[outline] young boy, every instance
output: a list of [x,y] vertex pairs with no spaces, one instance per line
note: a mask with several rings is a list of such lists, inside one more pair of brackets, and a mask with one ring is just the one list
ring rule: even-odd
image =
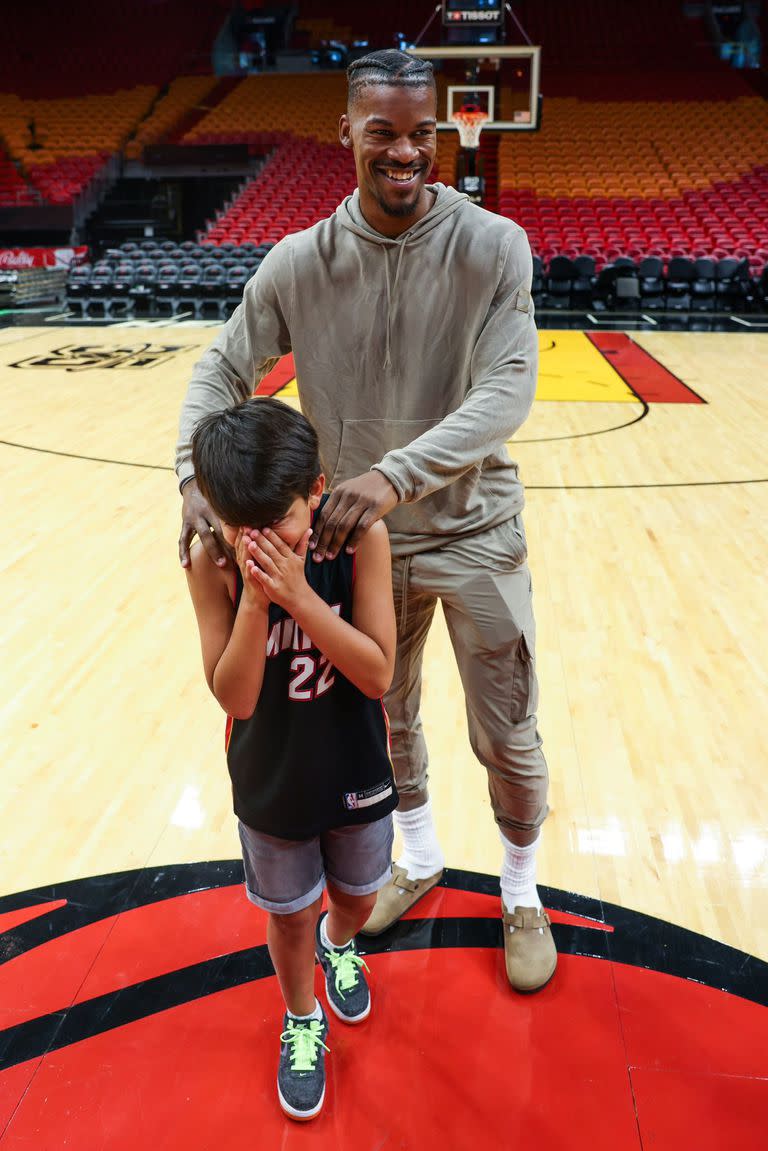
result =
[[[236,572],[215,566],[201,546],[194,549],[187,575],[198,624],[207,683],[227,715],[227,755],[249,899],[268,912],[267,943],[286,1004],[278,1076],[278,1095],[284,1111],[295,1119],[312,1119],[324,1101],[327,1019],[314,993],[315,953],[324,969],[328,1004],[347,1024],[361,1022],[370,1013],[370,994],[353,938],[373,910],[378,889],[391,877],[392,811],[398,802],[389,755],[387,721],[381,700],[392,679],[396,636],[388,536],[383,523],[374,524],[353,555],[342,551],[333,562],[313,564],[306,559],[313,518],[325,499],[315,431],[302,415],[275,399],[253,399],[203,419],[193,436],[193,459],[198,485],[221,520],[224,537],[236,553]],[[328,912],[318,920],[323,887],[328,891]]]

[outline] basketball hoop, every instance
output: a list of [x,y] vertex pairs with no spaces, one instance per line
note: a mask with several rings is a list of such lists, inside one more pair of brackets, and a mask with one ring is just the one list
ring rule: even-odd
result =
[[461,146],[466,149],[478,149],[480,136],[484,125],[489,119],[488,113],[475,106],[467,106],[452,114],[450,118],[457,128],[459,133]]

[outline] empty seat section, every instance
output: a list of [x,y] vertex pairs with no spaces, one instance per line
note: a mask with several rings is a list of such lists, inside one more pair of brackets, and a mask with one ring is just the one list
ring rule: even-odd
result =
[[32,187],[37,189],[43,200],[53,203],[71,203],[113,154],[120,152],[150,106],[157,90],[149,86],[138,86],[132,89],[63,100],[24,100],[14,94],[0,92],[0,132],[12,158],[18,162]]
[[356,183],[352,156],[337,145],[322,144],[312,139],[296,139],[287,140],[278,146],[258,176],[250,181],[211,225],[201,242],[215,245],[275,242],[287,234],[310,226],[333,212],[342,199],[353,191]]
[[736,100],[624,102],[549,99],[542,132],[502,134],[499,153],[499,212],[517,220],[528,231],[534,250],[546,260],[556,256],[592,255],[600,266],[622,254],[636,260],[648,256],[718,259],[733,254],[761,267],[768,256],[768,104],[752,96]]
[[246,143],[254,154],[260,154],[289,135],[314,138],[321,143],[338,143],[338,118],[346,106],[346,81],[343,73],[324,74],[268,75],[247,77],[183,137],[184,143]]
[[160,98],[150,114],[140,125],[135,135],[127,144],[125,154],[130,159],[140,159],[145,146],[161,142],[168,137],[182,120],[186,116],[200,105],[217,84],[216,78],[208,75],[198,76],[179,76],[169,85],[166,94]]
[[27,181],[23,179],[15,165],[4,150],[0,147],[0,206],[13,206],[32,205],[39,202],[39,196]]

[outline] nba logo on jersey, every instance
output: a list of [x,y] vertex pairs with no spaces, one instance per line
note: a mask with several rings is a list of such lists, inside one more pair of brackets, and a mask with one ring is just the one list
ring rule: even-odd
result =
[[356,810],[358,807],[358,795],[355,793],[345,793],[344,798],[344,803],[347,810]]

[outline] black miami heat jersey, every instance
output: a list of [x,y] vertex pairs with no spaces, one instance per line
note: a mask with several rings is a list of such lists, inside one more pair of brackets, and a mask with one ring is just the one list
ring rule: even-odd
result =
[[[307,839],[332,828],[371,822],[388,814],[398,805],[389,752],[388,723],[382,701],[368,698],[328,662],[283,608],[271,603],[263,684],[256,708],[249,720],[227,719],[227,755],[235,812],[241,821],[256,830],[285,839]],[[354,557],[341,552],[333,561],[314,562],[308,552],[305,570],[308,585],[346,621],[352,623]],[[242,577],[237,570],[236,604],[242,593]]]

